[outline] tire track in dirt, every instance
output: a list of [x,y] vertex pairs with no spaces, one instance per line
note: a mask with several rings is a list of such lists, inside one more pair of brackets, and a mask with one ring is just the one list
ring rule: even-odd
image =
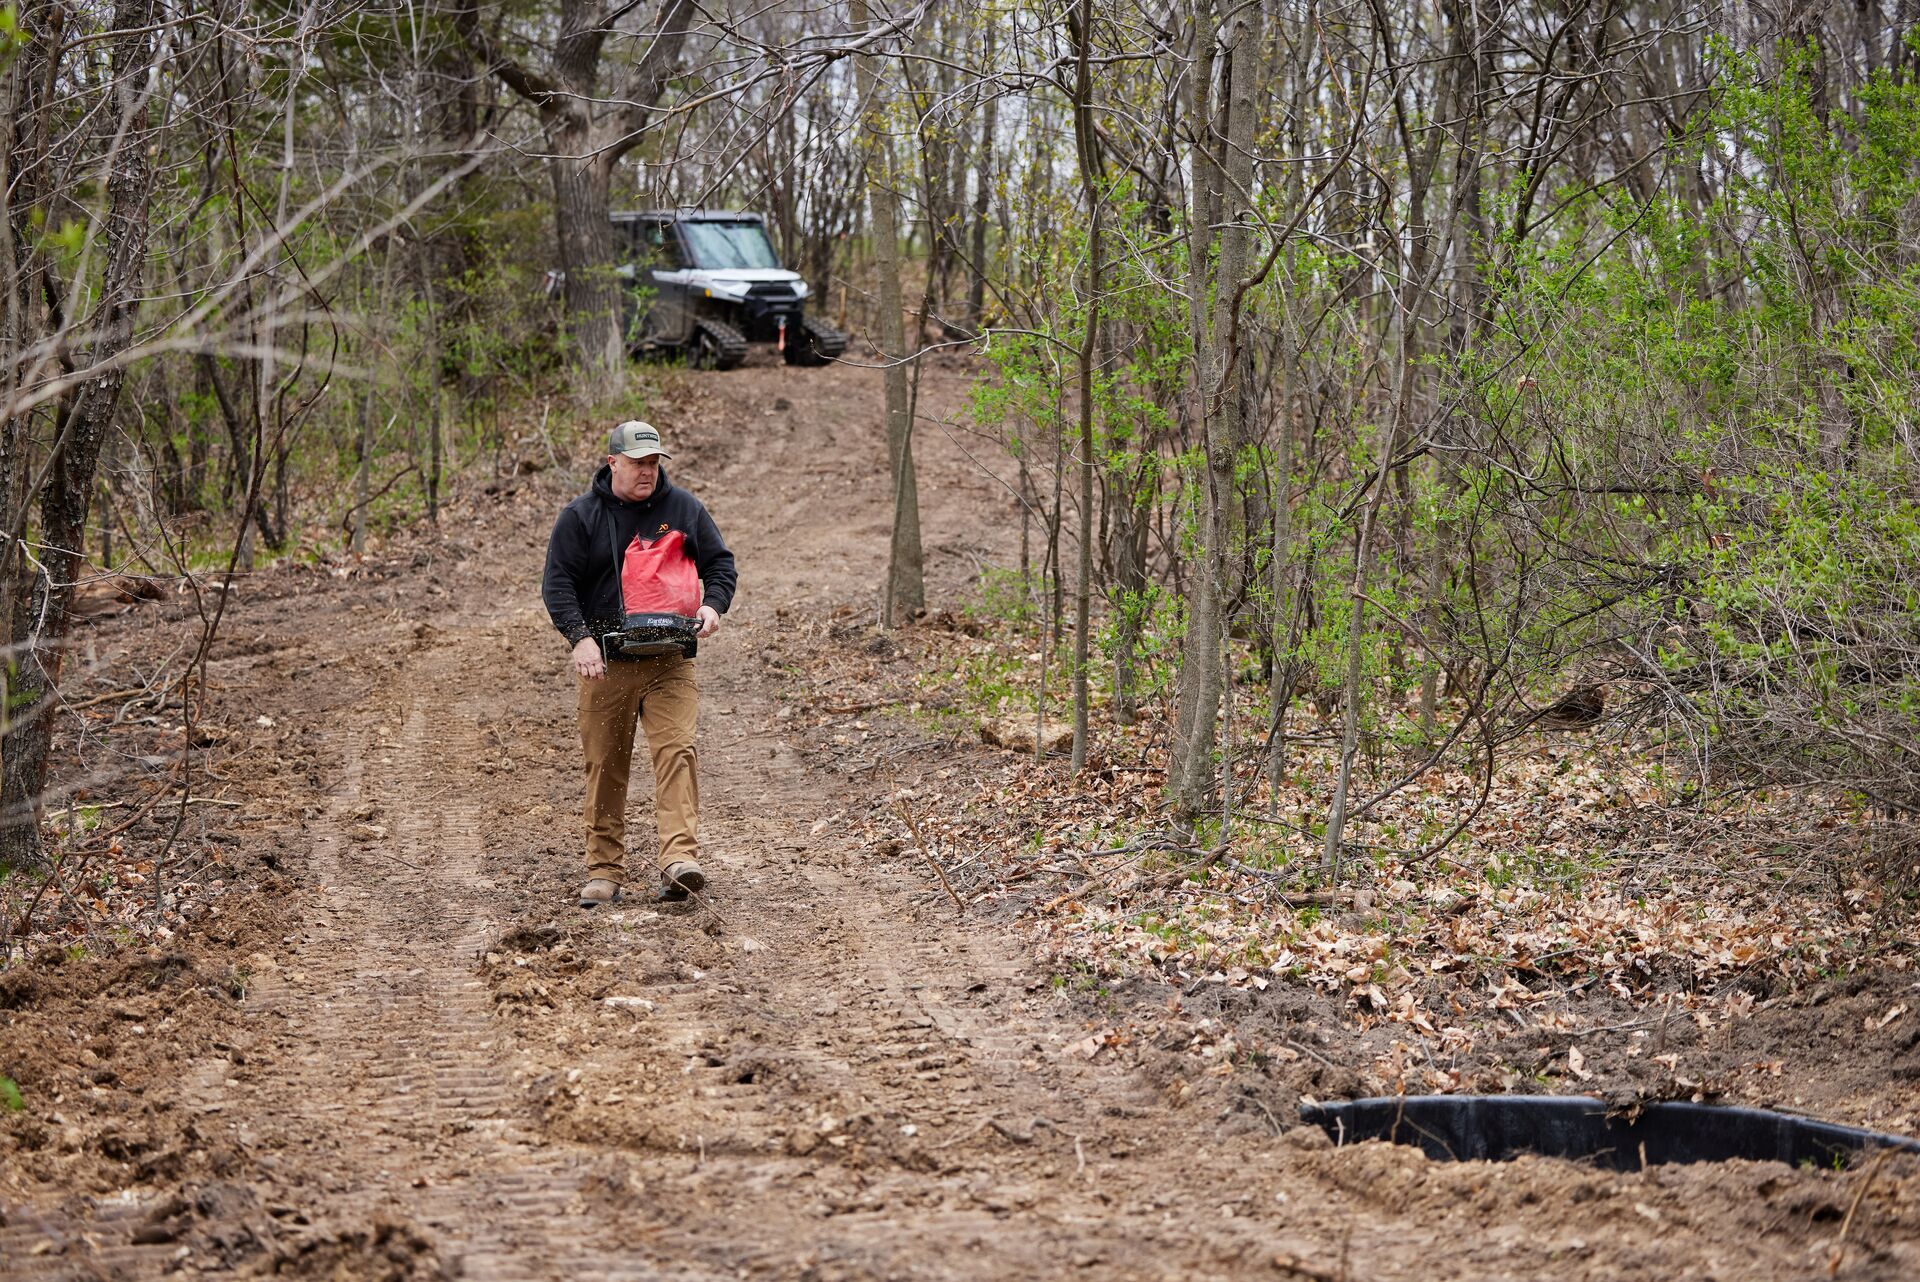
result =
[[[363,743],[364,728],[346,728],[346,769],[312,860],[326,930],[302,951],[302,970],[259,995],[258,1014],[306,1027],[295,1070],[263,1104],[273,1116],[289,1118],[331,1157],[346,1188],[305,1215],[317,1223],[349,1222],[394,1212],[439,1235],[467,1278],[639,1277],[618,1255],[585,1245],[577,1167],[526,1132],[509,1103],[509,1077],[475,961],[495,929],[490,885],[479,871],[479,811],[461,765],[481,755],[469,701],[456,716],[434,707],[426,692],[446,688],[430,657],[400,685],[414,690],[396,743]],[[344,1076],[351,1093],[344,1110],[329,1085]]]
[[[1258,1249],[1253,1235],[1227,1222],[1203,1236],[1167,1232],[1169,1170],[1126,1175],[1126,1166],[1156,1152],[1150,1090],[1115,1069],[1061,1059],[1065,1042],[1082,1031],[1040,992],[1012,941],[955,916],[910,856],[885,857],[850,843],[833,822],[832,788],[780,738],[770,677],[749,655],[778,626],[774,612],[830,558],[871,560],[872,548],[842,542],[835,526],[765,521],[740,530],[735,546],[756,577],[721,640],[702,658],[703,845],[716,921],[697,907],[683,914],[633,904],[600,918],[529,905],[526,925],[562,941],[568,964],[620,966],[634,949],[644,954],[647,1039],[611,1050],[594,1042],[601,989],[554,993],[554,1007],[514,1027],[536,1061],[582,1070],[578,1091],[550,1090],[538,1104],[550,1134],[574,1143],[593,1136],[612,1152],[599,1190],[612,1213],[636,1225],[638,1247],[657,1268],[693,1263],[719,1274],[776,1277],[972,1277],[1100,1266],[1109,1277],[1188,1277]],[[567,708],[553,707],[535,733],[560,739],[571,734]],[[544,885],[578,874],[572,837]],[[774,449],[767,475],[796,477],[791,450]],[[635,778],[634,814],[648,811],[644,771]],[[760,491],[762,506],[788,502],[777,482]],[[577,806],[571,779],[553,794],[557,805]]]
[[[409,697],[399,719],[375,715],[329,729],[342,763],[340,780],[305,855],[309,889],[299,909],[298,943],[281,962],[259,957],[241,1019],[266,1070],[203,1099],[210,1120],[225,1112],[258,1177],[259,1204],[208,1228],[203,1238],[251,1240],[238,1256],[269,1267],[276,1258],[298,1275],[302,1247],[385,1220],[405,1219],[433,1236],[441,1259],[467,1280],[690,1277],[680,1269],[641,1268],[593,1222],[581,1191],[591,1153],[553,1142],[525,1124],[476,960],[496,931],[498,889],[480,872],[480,813],[471,763],[482,756],[472,717],[486,702],[471,695],[450,715],[439,698],[461,683],[442,669],[472,657],[463,643],[416,662],[393,683]],[[131,1243],[149,1208],[127,1199],[82,1212],[21,1216],[0,1231],[0,1260],[9,1279],[157,1277],[193,1259],[175,1242],[143,1246]],[[404,723],[390,739],[384,721]]]

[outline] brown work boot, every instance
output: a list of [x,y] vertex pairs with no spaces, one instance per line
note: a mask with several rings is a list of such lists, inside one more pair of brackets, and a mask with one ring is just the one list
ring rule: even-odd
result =
[[665,901],[678,901],[686,899],[690,892],[700,891],[706,884],[704,873],[696,861],[680,860],[669,865],[663,871],[663,886],[660,898]]
[[595,877],[586,882],[580,893],[579,904],[581,908],[587,909],[619,902],[621,895],[621,886],[616,882],[606,877]]

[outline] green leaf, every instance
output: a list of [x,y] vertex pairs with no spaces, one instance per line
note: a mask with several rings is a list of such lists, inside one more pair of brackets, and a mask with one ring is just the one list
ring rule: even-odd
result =
[[16,1082],[8,1076],[0,1075],[0,1106],[13,1112],[25,1111],[26,1105],[23,1096]]

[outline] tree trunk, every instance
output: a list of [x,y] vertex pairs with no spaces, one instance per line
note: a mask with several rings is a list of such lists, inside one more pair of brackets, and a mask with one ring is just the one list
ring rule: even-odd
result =
[[[1195,203],[1226,224],[1220,231],[1218,261],[1197,260],[1189,305],[1199,317],[1212,310],[1206,326],[1195,325],[1196,338],[1205,337],[1196,355],[1196,380],[1206,459],[1204,562],[1196,568],[1182,675],[1182,704],[1168,780],[1177,815],[1189,819],[1206,809],[1213,787],[1217,724],[1224,683],[1222,648],[1230,569],[1239,530],[1235,473],[1238,455],[1246,440],[1246,358],[1237,334],[1240,283],[1248,268],[1250,214],[1238,213],[1251,185],[1259,33],[1252,14],[1241,12],[1229,28],[1224,127],[1218,140],[1224,163],[1202,162],[1196,149],[1195,174],[1205,171],[1208,181],[1195,186]],[[1200,91],[1195,92],[1195,124],[1205,119]]]
[[[51,63],[62,38],[57,18],[42,22],[29,10],[21,47],[15,50],[12,64],[0,71],[5,94],[0,143],[0,261],[6,292],[0,343],[9,355],[0,388],[10,406],[17,395],[38,381],[48,357],[21,359],[49,330],[47,298],[59,295],[44,280],[52,265],[35,221],[44,217],[48,140],[47,102],[54,82]],[[32,588],[22,557],[29,514],[28,489],[34,470],[33,418],[45,416],[43,410],[7,414],[0,421],[0,531],[7,536],[0,540],[0,629],[4,629],[7,693],[11,693],[13,644],[22,637],[15,620],[29,620],[21,595]],[[0,698],[0,716],[11,704]]]
[[[1486,321],[1485,291],[1475,244],[1485,233],[1481,194],[1485,99],[1480,89],[1486,78],[1474,48],[1478,42],[1473,6],[1455,3],[1447,10],[1454,29],[1455,69],[1451,89],[1461,136],[1452,176],[1447,229],[1438,243],[1446,244],[1451,260],[1447,273],[1452,282],[1451,321],[1446,342],[1456,360],[1475,345]],[[1427,635],[1437,639],[1441,633],[1443,602],[1456,561],[1458,534],[1453,521],[1443,514],[1434,521],[1424,566],[1426,598],[1422,613]],[[1454,450],[1442,447],[1433,454],[1434,478],[1448,508],[1461,491],[1460,470]],[[1420,690],[1420,727],[1429,740],[1436,732],[1441,675],[1430,661]],[[1449,416],[1437,416],[1431,429],[1439,445],[1451,446],[1452,429]]]
[[590,132],[583,118],[551,132],[554,157],[549,164],[561,271],[565,272],[563,293],[567,332],[584,380],[583,394],[596,401],[618,396],[624,389],[626,357],[619,321],[622,303],[619,278],[614,275],[615,243],[611,221],[610,168],[590,157]]
[[[889,474],[893,482],[894,515],[881,615],[883,625],[890,628],[908,620],[925,605],[925,589],[906,364],[907,346],[903,323],[896,185],[892,142],[884,132],[880,86],[870,53],[856,57],[856,81],[870,130],[870,217],[878,277],[878,337],[884,369]],[[853,0],[850,19],[856,32],[865,32],[870,24],[866,0]]]
[[1273,463],[1271,565],[1272,624],[1271,643],[1274,654],[1271,674],[1267,769],[1270,813],[1277,812],[1279,784],[1284,780],[1286,765],[1286,716],[1294,691],[1295,610],[1291,526],[1291,483],[1293,467],[1293,432],[1291,398],[1282,394]]
[[[967,324],[971,333],[979,334],[984,322],[987,270],[986,255],[992,184],[998,95],[989,94],[982,108],[982,118],[976,161],[976,188],[973,201],[970,254],[972,259],[967,309]],[[992,67],[995,53],[996,26],[990,20],[985,35],[984,64]]]
[[375,382],[370,373],[362,394],[356,441],[357,459],[353,493],[354,501],[350,545],[350,551],[357,556],[365,552],[368,511],[370,500],[370,475],[373,437],[372,428],[375,406]]
[[[380,345],[368,330],[367,359],[362,362],[368,376],[362,393],[357,436],[357,463],[354,487],[354,506],[350,550],[357,555],[364,554],[370,501],[370,475],[372,466],[377,380],[373,373],[378,367]],[[397,235],[388,235],[374,319],[369,324],[381,324],[391,313],[392,288],[397,250]]]
[[1347,669],[1343,692],[1343,721],[1341,755],[1325,831],[1321,872],[1327,881],[1338,881],[1342,871],[1347,803],[1363,711],[1363,669],[1367,599],[1372,561],[1372,542],[1402,433],[1408,429],[1411,400],[1411,365],[1416,345],[1415,330],[1425,286],[1425,257],[1417,252],[1401,259],[1402,281],[1395,300],[1395,342],[1392,361],[1391,411],[1356,547],[1349,591],[1350,600]]
[[[7,718],[0,744],[0,865],[29,868],[41,862],[39,820],[52,729],[51,696],[57,683],[100,452],[124,381],[124,368],[111,366],[79,383],[63,403],[41,504],[41,565],[28,592],[5,701]],[[156,6],[153,0],[126,0],[115,8],[110,54],[112,111],[101,113],[98,137],[108,172],[99,304],[92,318],[92,345],[76,360],[76,367],[101,366],[116,357],[132,340],[149,229],[148,80]]]
[[[1209,467],[1203,474],[1199,519],[1203,531],[1200,559],[1185,595],[1188,603],[1167,777],[1168,794],[1178,817],[1188,817],[1204,805],[1204,781],[1211,773],[1210,761],[1195,760],[1211,756],[1214,714],[1219,696],[1217,661],[1219,621],[1216,581],[1212,566],[1218,535]],[[1207,304],[1213,289],[1212,263],[1218,176],[1211,146],[1215,35],[1212,0],[1199,0],[1195,7],[1194,52],[1188,122],[1193,139],[1191,208],[1189,217],[1188,292],[1189,319],[1194,341],[1193,414],[1200,421],[1203,441],[1211,447],[1205,391],[1213,382],[1217,357]]]
[[[1343,724],[1340,757],[1325,832],[1321,870],[1324,881],[1339,881],[1343,866],[1346,813],[1363,709],[1365,614],[1371,564],[1371,541],[1388,487],[1389,473],[1401,424],[1397,407],[1380,446],[1381,458],[1365,508],[1360,534],[1356,545],[1349,591],[1350,599],[1347,668],[1343,690]],[[1404,363],[1396,361],[1396,407],[1406,378]]]
[[428,519],[437,528],[440,512],[443,460],[443,407],[441,365],[442,358],[437,304],[431,271],[423,271],[423,290],[427,324],[426,374],[429,380],[429,426],[428,463],[426,481]]
[[1104,198],[1098,141],[1094,131],[1091,67],[1092,0],[1081,0],[1076,35],[1077,61],[1074,109],[1075,134],[1082,180],[1090,220],[1085,331],[1078,356],[1077,380],[1079,421],[1080,481],[1079,547],[1075,610],[1074,726],[1070,770],[1077,774],[1085,768],[1088,752],[1090,621],[1093,569],[1093,500],[1095,459],[1093,366],[1100,320],[1102,206]]
[[1124,486],[1122,501],[1115,504],[1114,585],[1117,592],[1114,665],[1114,708],[1117,721],[1125,727],[1137,723],[1139,703],[1137,666],[1139,645],[1147,617],[1147,577],[1146,554],[1155,494],[1129,469],[1117,473],[1116,480]]

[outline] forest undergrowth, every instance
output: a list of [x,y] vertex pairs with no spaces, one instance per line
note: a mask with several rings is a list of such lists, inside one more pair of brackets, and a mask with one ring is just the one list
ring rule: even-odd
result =
[[[1266,781],[1264,686],[1236,701],[1222,740],[1240,746],[1231,806],[1186,827],[1171,819],[1164,787],[1169,711],[1150,699],[1130,726],[1097,703],[1096,746],[1083,777],[1064,769],[1060,655],[1048,665],[1046,757],[1032,755],[1042,677],[1040,634],[1006,604],[1005,574],[988,570],[966,605],[882,637],[847,609],[828,632],[849,643],[790,667],[790,716],[832,746],[878,741],[887,798],[850,818],[877,847],[915,852],[937,873],[956,912],[1017,912],[1056,984],[1096,992],[1142,980],[1183,989],[1307,990],[1379,1051],[1361,1083],[1371,1093],[1509,1091],[1548,1084],[1575,1091],[1592,1079],[1578,1037],[1619,1031],[1628,1057],[1646,1057],[1648,1096],[1701,1099],[1719,1091],[1688,1074],[1664,1043],[1676,1019],[1706,1035],[1814,987],[1868,971],[1890,977],[1914,970],[1915,828],[1845,796],[1782,788],[1701,795],[1677,751],[1647,732],[1602,722],[1580,731],[1527,731],[1506,744],[1495,762],[1461,748],[1397,792],[1388,789],[1423,756],[1412,708],[1392,709],[1360,764],[1359,795],[1381,792],[1336,888],[1319,879],[1325,800],[1338,767],[1338,735],[1308,702],[1291,713],[1285,779],[1274,789]],[[1550,1054],[1521,1063],[1475,1051],[1518,1027],[1560,1038]],[[1870,1032],[1912,1019],[1913,1000],[1890,1000],[1862,1022]],[[1087,1055],[1140,1034],[1118,1026],[1093,1030]],[[897,649],[907,664],[875,663]]]
[[[54,783],[45,801],[41,834],[47,856],[45,876],[0,875],[0,922],[5,925],[0,966],[58,950],[74,960],[127,947],[167,947],[230,891],[245,888],[246,873],[232,853],[282,815],[257,790],[259,776],[310,770],[312,728],[252,705],[248,691],[221,678],[220,666],[274,653],[279,641],[254,625],[221,618],[222,592],[295,610],[317,595],[345,592],[378,600],[404,575],[453,565],[468,556],[469,527],[539,486],[559,459],[552,432],[553,401],[536,398],[510,417],[519,427],[484,449],[448,458],[446,522],[429,516],[410,494],[382,514],[361,551],[329,519],[338,487],[322,476],[297,479],[289,505],[308,534],[278,554],[262,554],[248,570],[224,565],[222,542],[231,543],[231,530],[183,530],[179,547],[188,568],[165,579],[145,578],[134,565],[84,566],[74,649],[51,743]],[[137,630],[171,637],[169,646],[126,654],[121,633],[129,616]],[[654,378],[636,386],[632,404],[643,403]],[[287,668],[296,678],[321,669],[295,663]],[[570,406],[569,411],[605,417],[609,411]],[[447,595],[435,581],[425,589],[430,599]],[[98,640],[102,626],[117,630],[113,641]]]

